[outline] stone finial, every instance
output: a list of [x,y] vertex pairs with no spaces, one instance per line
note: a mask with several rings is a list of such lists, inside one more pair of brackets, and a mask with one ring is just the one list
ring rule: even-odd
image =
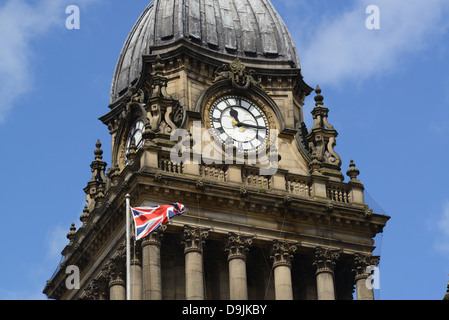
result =
[[356,167],[354,160],[353,161],[351,158],[349,167],[351,167],[347,170],[347,174],[351,179],[351,181],[357,181],[357,178],[360,173],[360,172]]
[[154,74],[157,75],[161,75],[163,73],[165,66],[160,55],[159,54],[156,58],[155,63],[153,65]]
[[95,181],[104,182],[106,181],[105,172],[106,167],[106,163],[102,161],[103,150],[101,148],[101,143],[99,139],[96,144],[97,149],[94,151],[95,157],[95,161],[93,161],[91,165],[92,173],[92,177],[90,181],[95,182]]
[[96,144],[97,149],[94,152],[95,156],[95,160],[101,160],[103,159],[102,154],[103,156],[103,150],[101,148],[102,145],[99,139],[98,140]]
[[314,120],[313,127],[306,136],[307,142],[309,147],[309,151],[312,156],[313,163],[310,168],[311,172],[317,174],[319,169],[320,174],[331,177],[334,179],[342,181],[344,180],[343,174],[341,172],[341,166],[342,162],[340,157],[335,150],[336,140],[338,133],[333,126],[329,123],[328,118],[329,109],[325,107],[323,102],[324,98],[321,89],[318,84],[315,91],[316,92],[315,101],[316,103],[314,108],[311,113]]
[[76,230],[75,223],[72,223],[70,228],[70,232],[67,235],[67,239],[69,239],[71,243],[72,242],[76,234]]
[[316,95],[314,99],[317,107],[322,106],[324,105],[323,100],[324,102],[324,98],[321,94],[322,91],[318,84],[315,90]]
[[86,224],[90,214],[89,209],[87,205],[86,204],[83,210],[83,213],[80,217],[80,221],[84,224]]
[[105,171],[107,164],[106,162],[102,161],[103,150],[101,150],[101,143],[99,139],[96,144],[96,149],[94,152],[95,156],[95,160],[90,164],[92,174],[91,178],[84,190],[86,194],[86,200],[88,204],[89,213],[97,206],[96,199],[99,193],[105,193],[106,179]]

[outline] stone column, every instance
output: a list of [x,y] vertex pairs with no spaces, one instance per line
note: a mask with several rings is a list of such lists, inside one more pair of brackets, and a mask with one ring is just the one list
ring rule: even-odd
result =
[[317,290],[318,300],[335,300],[336,298],[335,294],[334,271],[334,266],[340,255],[339,250],[332,250],[327,248],[323,248],[317,247],[315,253],[315,259],[313,264],[316,268],[316,274]]
[[184,241],[183,241],[185,257],[185,269],[186,291],[186,300],[205,300],[204,287],[203,262],[203,244],[208,235],[208,230],[204,229],[186,226],[184,228]]
[[357,300],[374,300],[374,294],[371,282],[368,279],[371,274],[371,270],[367,269],[371,266],[377,266],[380,258],[377,256],[372,256],[360,254],[355,254],[354,259],[354,267],[356,286],[356,292]]
[[125,262],[120,259],[111,259],[106,265],[104,269],[105,275],[108,280],[109,290],[109,300],[126,300],[125,274]]
[[228,254],[229,276],[230,300],[247,300],[248,298],[247,278],[246,261],[246,254],[249,249],[249,246],[251,246],[253,237],[249,237],[238,235],[230,232],[226,248]]
[[161,259],[160,249],[162,234],[166,230],[166,226],[161,226],[159,229],[153,232],[143,239],[141,244],[142,250],[142,281],[143,285],[142,292],[144,300],[162,300]]
[[275,294],[275,300],[293,300],[292,280],[291,275],[291,271],[293,255],[297,248],[297,245],[285,242],[275,240],[273,245],[272,254],[274,274]]
[[136,248],[136,255],[132,257],[131,262],[130,268],[131,282],[131,287],[130,285],[131,293],[131,300],[142,300],[142,273],[141,256],[141,252],[140,247],[139,245],[138,250]]

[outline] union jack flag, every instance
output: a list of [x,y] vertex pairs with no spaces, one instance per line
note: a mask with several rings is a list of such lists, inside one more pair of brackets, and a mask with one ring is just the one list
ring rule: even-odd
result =
[[178,215],[183,215],[187,209],[180,203],[173,203],[175,204],[168,205],[149,207],[131,208],[135,224],[136,232],[136,240],[142,239],[148,235],[152,232],[156,230],[161,226],[165,224],[175,216]]

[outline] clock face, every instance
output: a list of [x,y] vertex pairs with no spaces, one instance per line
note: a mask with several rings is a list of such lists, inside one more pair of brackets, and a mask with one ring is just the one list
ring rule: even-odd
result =
[[136,149],[140,149],[143,145],[143,139],[142,135],[144,131],[144,122],[141,120],[137,120],[131,129],[130,133],[129,133],[125,148],[125,165],[129,162],[127,158],[128,153],[129,153],[132,142],[133,142],[136,148]]
[[266,143],[268,136],[268,122],[263,112],[251,101],[241,97],[235,96],[226,96],[215,102],[211,108],[210,117],[210,122],[216,136],[224,143],[231,142],[238,150],[247,151],[253,151],[258,149]]

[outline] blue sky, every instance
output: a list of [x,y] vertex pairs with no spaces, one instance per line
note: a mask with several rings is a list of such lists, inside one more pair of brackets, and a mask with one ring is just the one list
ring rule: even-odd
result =
[[[336,149],[343,160],[342,172],[347,170],[350,159],[354,159],[371,200],[381,210],[392,217],[381,236],[377,237],[376,254],[381,254],[380,275],[380,289],[375,291],[376,299],[442,299],[449,277],[449,160],[449,40],[449,2],[445,0],[344,0],[273,0],[274,5],[288,26],[297,46],[305,80],[312,88],[319,84],[323,91],[325,106],[330,109],[329,121],[339,132]],[[0,201],[2,205],[0,284],[0,299],[46,299],[41,290],[56,268],[72,221],[80,226],[79,218],[85,203],[83,189],[90,178],[90,166],[97,139],[102,140],[105,162],[110,162],[110,139],[107,128],[97,119],[107,112],[112,75],[121,49],[130,30],[150,0],[119,1],[115,0],[1,0],[0,6],[0,143],[2,147]],[[72,3],[80,7],[81,25],[79,30],[67,30],[65,8]],[[365,10],[368,5],[377,5],[380,10],[380,30],[369,30],[364,26],[368,15]],[[313,95],[306,99],[305,117],[310,127]]]

